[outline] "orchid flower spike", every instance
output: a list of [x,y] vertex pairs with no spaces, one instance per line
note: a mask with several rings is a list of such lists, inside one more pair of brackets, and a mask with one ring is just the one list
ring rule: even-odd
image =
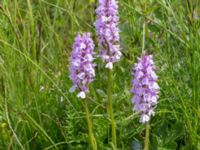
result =
[[158,78],[155,72],[155,68],[156,70],[153,60],[153,56],[151,55],[146,55],[146,53],[144,51],[141,57],[142,58],[138,58],[138,63],[136,63],[133,69],[132,74],[134,78],[132,81],[132,86],[131,93],[135,96],[132,98],[132,102],[134,105],[134,109],[132,110],[139,112],[140,116],[140,121],[141,123],[145,123],[149,122],[150,118],[155,114],[154,109],[157,103],[159,90],[160,89],[158,84],[157,82]]
[[111,69],[113,68],[113,63],[117,62],[120,60],[121,56],[119,41],[119,31],[118,24],[119,20],[118,13],[118,2],[115,0],[99,0],[99,5],[97,9],[96,8],[97,19],[94,24],[94,25],[96,29],[96,33],[98,37],[99,55],[102,59],[102,60],[106,62],[106,68]]
[[77,95],[77,97],[84,99],[86,98],[86,93],[88,93],[89,92],[88,85],[91,81],[92,82],[95,76],[95,69],[94,71],[95,64],[93,63],[94,57],[94,45],[93,41],[90,36],[90,33],[85,33],[83,34],[78,34],[76,38],[75,37],[75,42],[73,46],[73,50],[71,58],[70,71],[70,79],[72,80],[73,84],[73,85],[70,89],[70,91],[71,93],[75,91],[76,89],[80,92]]

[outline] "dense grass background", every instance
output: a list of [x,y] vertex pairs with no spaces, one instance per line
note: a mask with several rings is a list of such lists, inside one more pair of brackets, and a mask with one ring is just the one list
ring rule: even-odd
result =
[[[69,78],[69,59],[75,35],[79,32],[89,31],[93,33],[93,38],[96,39],[93,23],[95,19],[95,11],[96,3],[92,0],[0,0],[0,136],[0,150],[11,149],[15,150],[22,149],[28,150],[53,149],[59,149],[80,150],[89,149],[87,125],[84,115],[83,102],[76,98],[76,94],[70,94],[68,91],[72,84]],[[150,140],[151,150],[193,150],[200,149],[200,53],[200,0],[119,0],[121,43],[123,58],[114,68],[113,104],[117,127],[118,148],[124,150],[138,150],[143,148],[145,127],[139,123],[139,116],[132,112],[131,97],[129,91],[131,87],[131,68],[141,54],[142,42],[143,24],[146,23],[145,49],[154,56],[161,89],[159,103],[156,109],[156,116],[151,119]],[[106,108],[107,100],[106,90],[107,84],[106,71],[101,61],[97,59],[96,78],[91,86],[90,101],[89,107],[94,124],[94,131],[97,141],[99,150],[112,149],[110,127]]]

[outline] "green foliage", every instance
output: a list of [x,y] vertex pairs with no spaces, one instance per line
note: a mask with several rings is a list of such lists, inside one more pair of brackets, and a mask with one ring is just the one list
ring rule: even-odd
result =
[[[72,84],[68,76],[69,59],[75,35],[79,32],[89,31],[93,33],[93,37],[96,43],[95,31],[93,25],[95,17],[96,0],[78,0],[2,0],[0,4],[0,135],[0,149],[24,149],[29,150],[36,149],[68,149],[76,150],[89,149],[87,124],[82,101],[76,98],[76,94],[70,94],[68,91]],[[143,149],[145,127],[138,122],[138,114],[132,112],[131,96],[129,92],[131,85],[131,70],[142,50],[142,23],[146,23],[145,47],[148,53],[153,53],[156,64],[161,91],[155,117],[151,119],[150,138],[150,149],[155,150],[200,150],[200,86],[200,15],[200,2],[196,0],[144,0],[140,1],[134,0],[119,0],[121,39],[121,46],[124,58],[114,67],[113,96],[113,107],[117,128],[117,138],[118,148],[124,150]],[[111,128],[106,108],[107,102],[106,89],[107,91],[106,72],[101,61],[97,60],[98,64],[96,71],[97,76],[90,88],[89,107],[93,121],[93,128],[99,149],[112,149],[111,138]]]

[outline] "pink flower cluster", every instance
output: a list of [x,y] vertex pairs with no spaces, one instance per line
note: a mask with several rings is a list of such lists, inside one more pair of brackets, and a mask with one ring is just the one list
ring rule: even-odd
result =
[[151,55],[146,55],[145,52],[144,52],[141,57],[142,58],[138,58],[138,63],[136,63],[133,69],[132,76],[133,74],[134,78],[132,81],[132,86],[131,93],[135,95],[134,96],[132,99],[132,103],[134,104],[134,109],[132,110],[139,112],[141,116],[140,118],[140,122],[143,123],[145,123],[149,121],[151,116],[154,115],[154,108],[157,103],[158,96],[159,90],[159,86],[157,83],[158,78],[155,72],[155,68],[156,70],[153,60],[153,56]]
[[96,9],[97,19],[94,24],[96,29],[96,32],[98,36],[99,54],[103,61],[107,61],[105,62],[107,63],[105,67],[111,69],[113,68],[113,63],[119,61],[121,57],[121,55],[119,43],[119,31],[118,24],[119,20],[118,13],[118,8],[117,1],[115,0],[99,0],[99,7]]
[[94,57],[93,58],[94,52],[94,45],[93,41],[90,36],[90,33],[86,33],[82,35],[79,34],[75,39],[75,42],[73,46],[73,50],[71,58],[70,73],[70,78],[72,81],[74,85],[71,87],[70,92],[74,92],[76,88],[77,89],[80,91],[77,96],[83,99],[86,98],[86,94],[89,90],[88,88],[88,84],[93,81],[93,79],[95,76],[95,69],[94,71],[95,64],[93,63]]

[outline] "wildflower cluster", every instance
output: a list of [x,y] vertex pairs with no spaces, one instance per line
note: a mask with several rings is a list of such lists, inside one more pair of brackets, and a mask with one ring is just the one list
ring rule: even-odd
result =
[[93,81],[94,76],[95,78],[95,73],[94,69],[95,65],[93,62],[94,58],[93,59],[94,51],[94,45],[93,41],[90,37],[90,33],[86,33],[82,35],[79,34],[75,39],[75,42],[73,46],[73,50],[71,58],[70,73],[70,78],[72,81],[74,85],[71,87],[70,92],[74,92],[76,88],[77,89],[80,91],[77,96],[83,99],[86,98],[86,94],[89,90],[88,88],[88,84]]
[[99,54],[103,61],[106,61],[106,68],[112,69],[113,67],[113,63],[119,61],[121,56],[120,47],[118,43],[119,43],[119,31],[118,24],[119,20],[118,13],[118,5],[116,0],[99,0],[99,7],[96,9],[97,19],[94,24],[96,29],[96,34],[97,32],[98,38]]
[[134,95],[133,99],[132,97],[132,102],[134,105],[134,111],[138,111],[140,114],[141,115],[140,120],[141,123],[145,123],[149,121],[151,116],[155,114],[154,113],[153,109],[157,102],[159,90],[159,86],[157,83],[158,76],[155,74],[155,68],[156,70],[153,60],[153,56],[151,55],[146,55],[145,52],[144,52],[141,57],[142,58],[138,58],[138,63],[135,64],[132,74],[134,77],[134,79],[132,81],[132,87],[131,91]]

